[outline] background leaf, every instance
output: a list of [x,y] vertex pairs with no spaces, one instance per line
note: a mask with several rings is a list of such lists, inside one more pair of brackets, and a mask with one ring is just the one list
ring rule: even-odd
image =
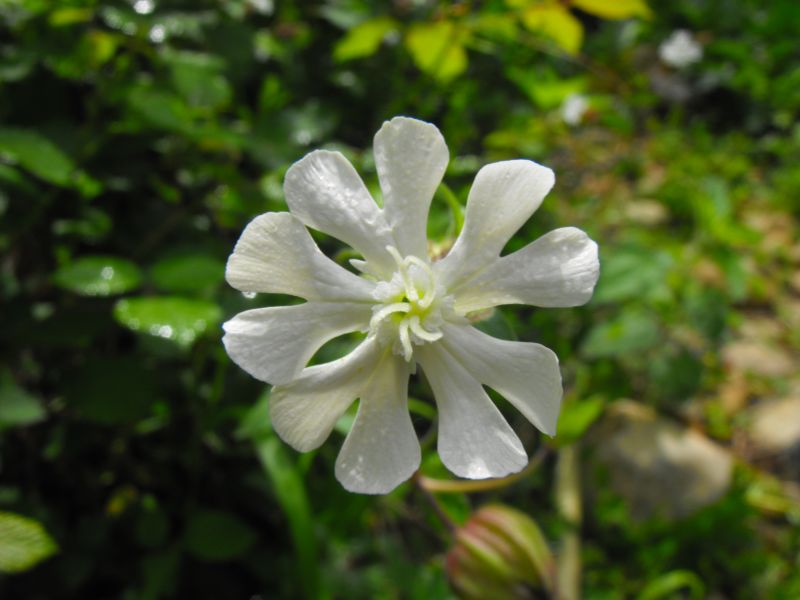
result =
[[30,425],[43,420],[46,416],[46,412],[40,400],[17,385],[7,373],[0,373],[0,428]]
[[653,14],[644,0],[615,0],[611,2],[603,0],[572,0],[570,4],[588,13],[607,19],[625,19],[633,17],[637,17],[650,18]]
[[169,340],[184,348],[192,345],[196,339],[218,325],[221,319],[221,311],[215,303],[202,300],[172,296],[164,297],[145,297],[120,300],[114,307],[114,317],[121,324],[134,331]]
[[67,185],[75,168],[74,162],[51,141],[37,132],[31,130],[15,128],[0,128],[0,154],[4,154],[28,170],[42,179],[58,185]]
[[0,512],[0,571],[8,573],[16,573],[27,570],[56,553],[58,548],[54,540],[50,537],[41,524],[34,520],[17,514],[6,512]]
[[240,556],[249,550],[255,542],[256,536],[243,522],[234,515],[225,511],[206,509],[202,509],[195,512],[190,516],[184,536],[184,543],[188,552],[198,559],[211,562],[232,560]]
[[350,29],[344,37],[339,40],[335,46],[333,55],[335,60],[342,62],[370,56],[377,51],[381,43],[389,33],[397,31],[398,27],[397,23],[392,19],[383,17],[368,20]]
[[108,296],[120,294],[137,288],[141,281],[141,273],[137,265],[131,261],[122,258],[109,256],[85,256],[63,266],[54,273],[53,280],[58,286],[78,294],[86,296]]
[[405,39],[405,43],[417,67],[424,72],[443,82],[447,82],[455,78],[464,72],[469,64],[464,44],[468,33],[450,20],[425,24],[415,24],[409,29]]

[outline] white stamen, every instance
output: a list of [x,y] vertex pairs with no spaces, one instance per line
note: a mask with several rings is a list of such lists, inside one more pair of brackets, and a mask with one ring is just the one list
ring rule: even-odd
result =
[[370,321],[370,328],[374,327],[384,319],[391,314],[398,312],[408,313],[412,307],[406,303],[394,303],[383,307],[374,313]]
[[[437,283],[431,266],[424,260],[412,255],[403,258],[394,246],[386,246],[387,252],[393,257],[397,269],[391,279],[378,282],[373,295],[375,299],[385,304],[376,306],[369,326],[370,330],[376,334],[379,340],[394,341],[393,350],[396,354],[402,354],[406,362],[412,362],[414,345],[435,342],[443,337],[443,333],[438,330],[443,321],[444,314],[452,317],[452,297],[443,295],[444,291]],[[388,322],[387,317],[397,313],[404,313]]]
[[413,353],[409,331],[409,324],[407,320],[403,320],[399,327],[399,338],[402,345],[404,358],[408,362],[411,360]]
[[427,342],[433,342],[443,337],[442,332],[430,332],[423,328],[418,317],[415,315],[408,319],[409,326],[412,333],[419,338]]

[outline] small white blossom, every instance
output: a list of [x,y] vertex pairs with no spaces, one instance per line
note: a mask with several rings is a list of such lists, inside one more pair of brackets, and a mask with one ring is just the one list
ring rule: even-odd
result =
[[[489,398],[483,386],[494,388],[545,434],[554,435],[563,391],[557,356],[543,345],[496,339],[471,326],[465,315],[503,304],[522,303],[545,307],[577,306],[589,300],[599,273],[596,244],[582,231],[570,227],[554,230],[515,253],[499,256],[507,242],[538,207],[555,182],[552,170],[525,159],[490,164],[479,170],[468,198],[464,227],[449,254],[433,263],[427,253],[426,224],[430,203],[448,164],[450,153],[436,126],[400,116],[384,124],[374,138],[374,155],[384,202],[380,209],[350,163],[338,152],[316,150],[293,165],[286,174],[284,189],[290,212],[262,214],[247,225],[227,264],[226,280],[240,291],[290,294],[307,300],[303,304],[247,310],[225,323],[223,343],[232,359],[253,377],[274,385],[270,400],[271,425],[281,438],[301,452],[320,447],[348,406],[360,398],[357,416],[336,460],[336,476],[347,490],[364,493],[386,493],[411,476],[420,466],[420,447],[407,407],[408,376],[420,365],[431,385],[438,408],[438,451],[445,466],[457,475],[472,479],[503,476],[523,469],[528,459],[520,440]],[[360,276],[337,265],[320,251],[305,227],[316,229],[346,242],[365,259],[352,261]],[[350,354],[329,363],[305,367],[310,358],[327,341],[354,330],[366,332],[366,337]]]
[[575,126],[581,123],[585,114],[589,108],[589,103],[586,97],[580,94],[570,94],[564,101],[561,107],[561,116],[564,122],[571,126]]
[[686,67],[699,61],[703,55],[703,51],[702,47],[693,37],[690,32],[682,29],[673,32],[666,40],[661,43],[658,50],[660,59],[666,64],[679,69]]

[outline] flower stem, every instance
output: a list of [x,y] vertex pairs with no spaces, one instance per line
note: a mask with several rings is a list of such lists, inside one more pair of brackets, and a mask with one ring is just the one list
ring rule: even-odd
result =
[[551,450],[546,446],[541,446],[524,469],[519,472],[503,478],[480,480],[445,480],[432,478],[421,475],[416,476],[416,483],[420,488],[432,493],[469,493],[486,491],[506,487],[526,477],[538,467]]
[[451,188],[442,182],[437,190],[448,205],[452,214],[453,220],[453,237],[457,236],[460,233],[464,223],[464,208]]

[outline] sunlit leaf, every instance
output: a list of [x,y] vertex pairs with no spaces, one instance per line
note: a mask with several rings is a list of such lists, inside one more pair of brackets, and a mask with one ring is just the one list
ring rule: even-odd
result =
[[570,0],[573,6],[591,14],[607,19],[625,19],[635,17],[649,18],[653,15],[647,4],[644,0]]
[[593,396],[588,398],[564,403],[558,421],[556,442],[560,445],[569,444],[580,438],[602,413],[605,405],[604,398],[600,396]]
[[204,300],[171,296],[167,297],[149,297],[122,299],[114,306],[114,317],[119,323],[132,330],[172,341],[182,347],[189,347],[202,335],[212,328],[217,326],[221,319],[221,310],[215,303]]
[[0,512],[0,571],[8,573],[14,573],[27,570],[54,554],[58,549],[57,545],[40,523],[34,520],[14,513]]
[[466,31],[449,20],[429,23],[417,23],[411,26],[405,39],[405,43],[415,63],[419,69],[442,82],[448,82],[464,72],[468,65],[468,59],[464,45],[467,35]]
[[234,515],[228,512],[217,510],[200,510],[190,516],[184,536],[184,543],[187,551],[198,559],[211,562],[225,561],[237,558],[245,553],[255,544],[257,536],[244,522]]
[[571,14],[563,5],[554,3],[534,4],[525,9],[521,16],[523,24],[529,30],[549,38],[562,49],[569,54],[577,54],[581,47],[583,39],[583,27],[578,19]]
[[49,182],[60,185],[64,185],[68,183],[75,167],[71,159],[47,138],[34,131],[14,128],[0,128],[0,155],[5,155],[39,177]]
[[77,259],[60,268],[53,276],[54,283],[60,287],[81,295],[90,296],[108,296],[123,293],[137,288],[141,281],[141,272],[135,263],[125,259],[109,256],[88,256]]
[[398,29],[398,25],[394,20],[387,17],[379,17],[364,22],[349,30],[345,36],[334,47],[333,55],[335,60],[342,62],[372,55],[377,51],[381,43],[388,34]]
[[54,10],[49,16],[48,21],[54,27],[62,27],[87,22],[93,18],[93,13],[92,9],[73,7],[65,7]]

